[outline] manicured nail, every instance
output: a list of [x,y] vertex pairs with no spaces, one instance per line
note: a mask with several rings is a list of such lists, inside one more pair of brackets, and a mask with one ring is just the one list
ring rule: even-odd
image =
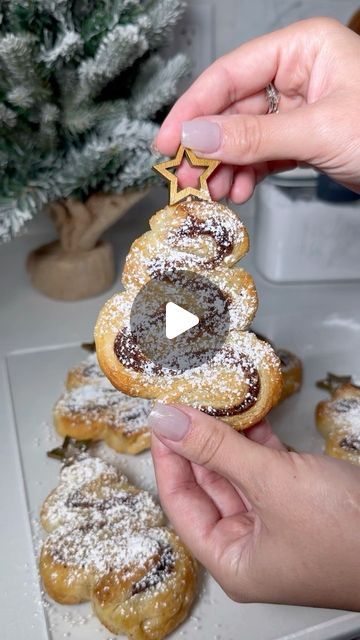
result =
[[148,425],[156,434],[171,440],[178,441],[184,437],[189,429],[190,425],[190,418],[180,410],[170,405],[160,403],[156,403],[153,408],[148,417]]
[[221,130],[219,125],[215,122],[200,119],[202,120],[185,121],[182,125],[182,144],[185,146],[200,152],[207,153],[211,153],[216,151],[219,149],[221,141]]
[[152,142],[150,146],[151,151],[155,154],[160,152],[158,150],[158,149],[156,145],[156,137]]

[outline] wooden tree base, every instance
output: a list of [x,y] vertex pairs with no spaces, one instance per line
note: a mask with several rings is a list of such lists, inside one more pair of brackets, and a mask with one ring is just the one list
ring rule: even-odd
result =
[[115,278],[115,269],[113,249],[111,245],[107,243],[99,242],[95,248],[85,251],[78,251],[74,253],[64,252],[59,242],[54,242],[43,246],[34,251],[28,256],[27,267],[33,286],[47,296],[59,300],[74,301],[98,295],[111,287]]
[[133,206],[147,194],[148,188],[138,190],[130,190],[120,194],[93,193],[87,200],[82,201],[71,198],[55,201],[47,208],[59,233],[59,241],[41,247],[30,254],[27,263],[27,267],[33,286],[49,297],[61,300],[74,301],[98,295],[110,287],[115,279],[114,255],[111,245],[99,241],[100,236]]

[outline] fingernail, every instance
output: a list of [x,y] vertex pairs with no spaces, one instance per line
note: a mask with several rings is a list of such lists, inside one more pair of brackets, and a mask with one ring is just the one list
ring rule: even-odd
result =
[[156,145],[156,137],[152,142],[150,146],[151,151],[154,153],[159,153],[158,149]]
[[180,410],[170,405],[160,403],[156,403],[153,408],[148,417],[148,425],[156,434],[171,440],[178,441],[184,437],[188,431],[190,426],[190,418]]
[[185,121],[182,125],[182,144],[186,147],[205,153],[215,152],[219,149],[221,141],[221,130],[219,125],[215,122],[207,120],[194,120],[192,121]]

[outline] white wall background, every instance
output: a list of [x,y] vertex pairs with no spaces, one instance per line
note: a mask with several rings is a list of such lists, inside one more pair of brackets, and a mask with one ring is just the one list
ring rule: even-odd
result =
[[192,61],[192,78],[196,77],[211,61],[247,40],[295,21],[314,16],[325,15],[335,17],[346,23],[350,17],[360,6],[360,0],[188,0],[188,7],[186,15],[181,25],[177,27],[174,46],[188,52]]

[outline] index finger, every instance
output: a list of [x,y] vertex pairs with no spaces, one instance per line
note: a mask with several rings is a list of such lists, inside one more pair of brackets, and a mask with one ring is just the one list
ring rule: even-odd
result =
[[221,518],[218,508],[200,485],[196,481],[190,462],[167,447],[152,433],[152,453],[160,501],[176,531],[199,560],[204,563],[208,562],[206,550],[206,542],[217,524]]
[[287,29],[282,29],[273,33],[262,36],[242,45],[230,53],[225,55],[217,60],[203,72],[184,94],[179,98],[164,121],[156,139],[156,145],[160,152],[167,155],[174,154],[179,144],[181,135],[181,123],[200,116],[220,114],[236,101],[256,94],[274,79],[278,65],[279,51],[288,39]]
[[280,92],[292,96],[297,90],[302,96],[306,93],[312,64],[327,37],[328,21],[333,19],[311,18],[293,24],[245,43],[233,51],[220,58],[204,71],[176,103],[165,120],[157,136],[156,145],[161,153],[171,155],[177,150],[181,136],[181,122],[208,115],[218,115],[235,103],[254,96],[273,81]]
[[[159,494],[161,503],[168,515],[177,533],[199,561],[209,570],[220,583],[224,583],[224,564],[218,560],[225,557],[225,551],[239,544],[239,538],[244,536],[247,541],[249,532],[249,517],[245,509],[234,510],[234,514],[222,517],[217,507],[211,498],[197,482],[192,467],[188,461],[164,445],[153,432],[152,441],[152,452]],[[242,504],[239,497],[239,504]]]

